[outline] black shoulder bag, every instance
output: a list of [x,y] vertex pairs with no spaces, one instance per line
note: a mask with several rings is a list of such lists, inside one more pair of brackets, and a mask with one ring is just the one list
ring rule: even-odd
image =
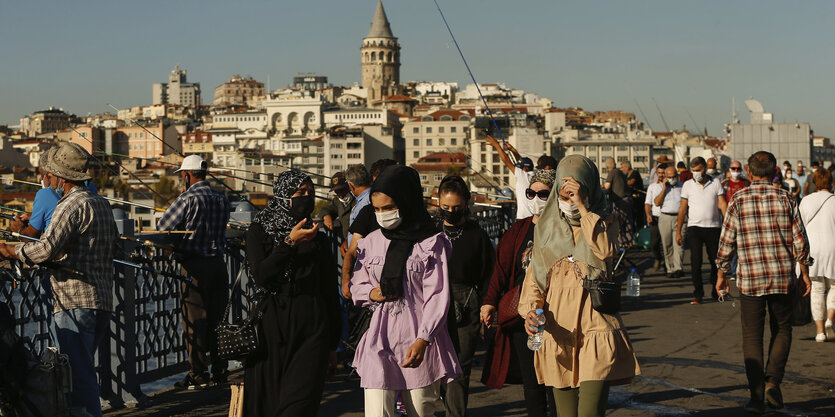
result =
[[269,293],[258,296],[248,317],[233,323],[228,322],[231,303],[234,298],[235,290],[239,285],[243,267],[234,284],[233,289],[226,307],[223,321],[216,327],[217,341],[217,350],[218,358],[222,360],[242,360],[259,351],[262,344],[258,329],[263,310],[264,302]]
[[[600,270],[589,265],[588,268],[590,278],[582,278],[582,287],[587,290],[590,296],[592,306],[596,311],[606,314],[614,314],[618,313],[620,309],[621,289],[621,283],[614,279],[607,279],[605,271]],[[575,268],[578,268],[575,262]],[[581,272],[577,270],[578,275]]]

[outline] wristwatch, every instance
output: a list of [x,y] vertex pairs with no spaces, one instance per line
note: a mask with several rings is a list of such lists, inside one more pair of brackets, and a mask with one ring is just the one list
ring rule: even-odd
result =
[[294,247],[296,243],[296,241],[291,238],[289,234],[284,238],[284,243],[291,247]]

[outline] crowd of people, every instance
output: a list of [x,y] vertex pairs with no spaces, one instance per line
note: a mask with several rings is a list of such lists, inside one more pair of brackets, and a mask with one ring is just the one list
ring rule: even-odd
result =
[[[707,283],[711,299],[725,298],[733,278],[739,288],[744,356],[751,397],[745,408],[753,414],[784,406],[780,388],[791,344],[792,309],[798,298],[809,294],[817,341],[835,340],[831,322],[835,319],[835,208],[832,173],[815,161],[807,177],[802,162],[778,164],[769,152],[756,152],[746,162],[732,161],[723,173],[714,158],[694,157],[687,165],[661,156],[650,173],[648,187],[630,164],[606,160],[606,178],[591,159],[581,156],[527,158],[489,138],[516,177],[516,220],[495,244],[472,215],[473,196],[465,179],[450,174],[439,183],[436,200],[425,198],[418,171],[385,158],[369,167],[354,165],[330,178],[333,197],[313,220],[316,198],[313,179],[306,173],[291,169],[276,176],[269,204],[255,216],[245,235],[246,256],[254,283],[261,348],[244,361],[244,415],[308,416],[317,414],[328,374],[342,361],[358,373],[366,416],[433,416],[433,405],[442,398],[447,416],[467,416],[470,379],[476,349],[484,335],[487,351],[481,382],[493,389],[521,382],[527,415],[604,416],[610,387],[631,382],[641,371],[623,321],[605,294],[606,283],[616,283],[614,261],[644,225],[649,229],[653,268],[671,278],[684,277],[684,249],[690,249],[693,306],[705,303]],[[78,145],[65,144],[45,152],[39,167],[44,189],[38,192],[32,214],[16,218],[11,229],[41,240],[14,246],[0,243],[0,256],[33,265],[57,260],[84,274],[50,274],[53,338],[72,363],[72,407],[101,416],[94,364],[95,347],[107,329],[113,309],[111,264],[118,236],[109,204],[87,186],[90,156]],[[190,370],[175,387],[194,389],[227,382],[229,365],[217,356],[217,332],[229,295],[227,270],[223,256],[230,201],[207,182],[208,163],[198,156],[188,156],[179,170],[184,190],[159,219],[159,231],[188,231],[176,244],[175,255],[188,279],[181,284],[183,334]],[[766,361],[762,350],[766,310],[770,316],[771,337]],[[337,232],[341,266],[321,228]],[[708,254],[709,280],[702,278],[703,253]],[[541,347],[529,348],[531,336],[539,337]]]

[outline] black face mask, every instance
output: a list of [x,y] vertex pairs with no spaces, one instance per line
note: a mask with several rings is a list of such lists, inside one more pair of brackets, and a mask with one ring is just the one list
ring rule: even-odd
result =
[[290,214],[295,220],[300,221],[308,217],[312,213],[315,204],[313,196],[297,196],[291,198],[291,207],[289,211]]
[[448,211],[450,210],[440,209],[440,215],[443,220],[451,224],[456,224],[463,218],[465,214],[465,210]]

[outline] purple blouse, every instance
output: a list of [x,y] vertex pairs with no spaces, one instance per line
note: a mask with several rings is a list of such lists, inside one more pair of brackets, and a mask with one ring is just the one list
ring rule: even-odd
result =
[[[373,313],[369,328],[358,345],[353,364],[361,378],[361,387],[370,389],[403,390],[422,388],[442,379],[447,383],[460,376],[462,372],[447,329],[447,316],[450,300],[450,291],[447,269],[451,245],[445,234],[439,233],[416,244],[407,260],[403,288],[403,296],[398,300],[379,303],[368,300],[370,292],[379,285],[386,254],[390,241],[378,230],[358,242],[357,260],[350,288],[355,305],[373,308]],[[419,338],[429,342],[423,361],[417,368],[402,368],[409,347]]]

